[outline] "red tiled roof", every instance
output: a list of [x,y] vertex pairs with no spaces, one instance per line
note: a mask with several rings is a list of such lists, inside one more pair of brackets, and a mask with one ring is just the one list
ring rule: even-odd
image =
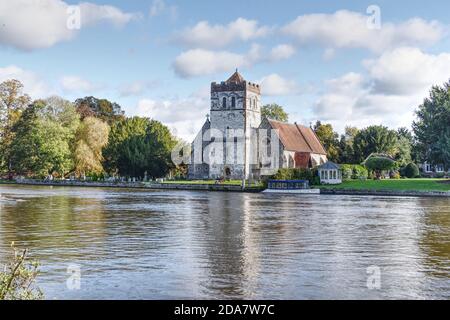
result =
[[285,123],[269,119],[269,122],[272,128],[279,130],[279,137],[281,142],[284,146],[286,150],[290,151],[301,152],[306,152],[326,155],[327,153],[312,129],[307,127],[296,124]]

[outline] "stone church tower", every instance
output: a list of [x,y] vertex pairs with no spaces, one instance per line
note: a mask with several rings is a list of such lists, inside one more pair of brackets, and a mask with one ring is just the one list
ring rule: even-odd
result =
[[261,101],[259,85],[246,81],[237,71],[226,81],[220,83],[212,82],[211,87],[211,97],[210,116],[195,139],[191,165],[189,167],[189,177],[193,178],[212,179],[222,177],[234,179],[250,178],[252,156],[256,156],[255,147],[250,138],[252,129],[257,129],[261,123]]
[[261,94],[259,85],[246,81],[237,71],[225,82],[211,84],[211,98],[210,123],[211,133],[214,134],[214,130],[220,131],[224,135],[223,140],[224,145],[223,150],[223,164],[219,164],[210,166],[209,176],[213,178],[222,176],[235,179],[239,179],[243,177],[249,178],[251,169],[250,163],[251,157],[254,153],[250,139],[251,131],[259,127],[261,123]]

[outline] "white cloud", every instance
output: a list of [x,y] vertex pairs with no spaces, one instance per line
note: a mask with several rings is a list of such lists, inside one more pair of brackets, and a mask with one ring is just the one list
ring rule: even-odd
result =
[[424,46],[433,44],[440,40],[444,35],[445,29],[441,24],[436,21],[429,22],[419,18],[411,19],[399,24],[389,23],[383,23],[380,29],[369,29],[367,26],[368,17],[359,13],[344,10],[340,10],[333,14],[312,14],[300,16],[282,28],[282,33],[292,36],[301,44],[319,43],[327,48],[364,48],[377,53],[381,53],[389,49],[404,46]]
[[416,48],[400,48],[390,52],[386,52],[378,59],[365,61],[364,64],[374,82],[374,91],[383,93],[394,94],[412,94],[429,89],[432,84],[440,84],[450,79],[450,53],[444,53],[437,55],[429,55]]
[[149,117],[160,121],[167,125],[175,135],[187,141],[192,141],[195,136],[198,132],[206,119],[206,115],[209,111],[210,102],[209,101],[209,88],[205,87],[186,98],[177,98],[161,100],[149,99],[142,99],[138,102],[137,107],[132,113],[135,115]]
[[269,55],[269,60],[271,61],[275,61],[284,60],[289,58],[294,55],[296,50],[295,49],[292,45],[286,44],[281,44],[271,49],[271,51]]
[[[30,50],[50,47],[60,42],[72,39],[76,34],[78,30],[72,30],[67,27],[67,23],[72,13],[68,11],[69,5],[65,2],[61,0],[42,0],[38,1],[28,0],[18,0],[12,1],[0,0],[0,45],[9,46],[23,50]],[[86,2],[79,5],[81,16],[81,28],[95,24],[99,22],[106,22],[111,23],[116,26],[121,26],[127,23],[135,17],[135,14],[125,13],[115,7],[106,5],[98,5]]]
[[100,89],[101,87],[100,85],[92,83],[91,81],[81,78],[77,76],[66,76],[62,78],[60,82],[63,90],[68,93],[91,93]]
[[187,28],[175,36],[175,40],[182,45],[193,48],[216,49],[225,47],[236,41],[240,41],[244,42],[263,37],[269,34],[270,28],[264,26],[260,26],[256,20],[248,20],[244,18],[238,18],[238,19],[226,25],[211,25],[206,21],[198,22],[193,28]]
[[44,98],[51,95],[56,92],[51,91],[45,82],[37,75],[33,72],[29,71],[13,65],[2,68],[0,66],[0,82],[15,79],[21,81],[24,86],[24,92],[30,95],[33,99]]
[[405,126],[409,127],[414,117],[414,110],[421,104],[433,85],[441,85],[450,79],[450,54],[444,53],[437,55],[427,54],[416,48],[400,48],[391,52],[387,52],[375,60],[366,61],[362,64],[368,69],[366,74],[349,73],[339,78],[333,79],[326,82],[326,91],[316,103],[314,111],[317,118],[321,120],[333,123],[338,129],[343,130],[345,125],[366,126],[372,124],[382,124],[394,127]]
[[265,77],[260,81],[261,85],[261,89],[262,95],[269,96],[273,96],[290,95],[299,93],[299,87],[295,81],[286,79],[277,74],[272,74]]
[[134,82],[121,85],[118,89],[121,96],[123,97],[134,96],[138,96],[144,94],[146,91],[156,87],[160,83],[157,81],[134,81]]
[[161,15],[165,13],[168,13],[172,20],[176,19],[178,15],[178,7],[174,5],[169,5],[163,0],[154,0],[150,8],[150,13],[149,13],[151,17],[155,17]]
[[247,63],[245,55],[238,54],[225,51],[212,51],[201,49],[194,49],[181,53],[175,60],[173,66],[176,73],[183,78],[187,78],[197,76],[213,74],[228,71],[247,65]]

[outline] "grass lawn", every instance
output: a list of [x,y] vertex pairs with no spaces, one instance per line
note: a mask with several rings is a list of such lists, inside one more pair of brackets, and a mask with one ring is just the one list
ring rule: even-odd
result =
[[364,181],[356,180],[343,182],[343,184],[334,186],[320,186],[320,188],[327,189],[342,189],[365,190],[382,190],[405,191],[450,191],[450,183],[442,183],[445,179],[406,179],[392,180],[386,179],[388,180],[368,180]]

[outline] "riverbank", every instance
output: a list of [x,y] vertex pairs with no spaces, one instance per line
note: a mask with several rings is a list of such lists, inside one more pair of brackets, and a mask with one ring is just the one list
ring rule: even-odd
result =
[[252,186],[244,189],[239,185],[233,184],[202,184],[198,183],[188,184],[167,183],[119,182],[96,182],[70,181],[71,180],[58,181],[22,180],[24,181],[11,182],[9,181],[0,181],[0,184],[9,184],[43,186],[68,187],[91,187],[137,189],[164,190],[176,190],[199,191],[233,192],[239,192],[254,193],[261,192],[264,188]]
[[[319,186],[314,188],[320,189],[320,194],[327,195],[347,195],[370,196],[414,197],[446,197],[450,198],[450,184],[437,179],[408,179],[410,180],[358,181],[347,181],[340,185]],[[164,190],[207,191],[222,192],[232,192],[259,193],[265,189],[261,186],[251,186],[244,189],[239,185],[231,183],[225,184],[199,183],[201,182],[189,183],[182,183],[166,182],[162,183],[122,182],[94,182],[72,181],[67,180],[63,181],[58,181],[24,180],[19,182],[4,181],[0,181],[0,184],[17,185],[51,186],[60,187],[77,187],[135,189]]]

